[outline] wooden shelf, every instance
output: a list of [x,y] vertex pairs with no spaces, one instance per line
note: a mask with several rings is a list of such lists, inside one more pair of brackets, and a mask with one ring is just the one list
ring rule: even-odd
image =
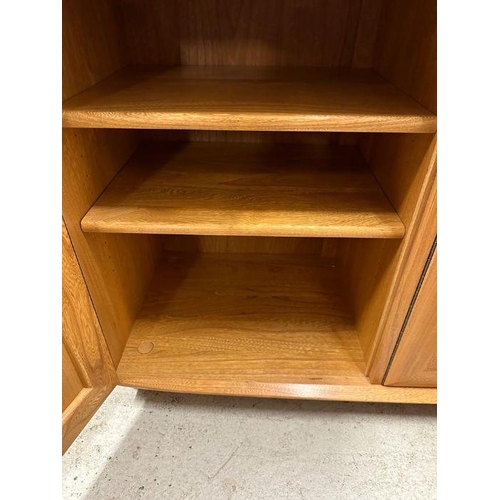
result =
[[397,238],[402,238],[406,229],[355,148],[323,145],[288,145],[225,143],[171,143],[166,145],[146,144],[134,155],[83,219],[81,224],[84,231],[93,232],[172,234],[283,236]]
[[436,391],[412,389],[394,389],[371,385],[364,375],[364,361],[351,315],[335,279],[335,271],[329,260],[305,256],[226,254],[189,254],[167,253],[154,278],[134,325],[118,368],[119,382],[123,385],[167,391],[273,397],[378,401],[433,402]]
[[389,132],[431,133],[436,131],[436,116],[373,72],[365,70],[337,70],[306,68],[231,67],[195,66],[161,68],[160,67],[128,67],[63,103],[63,127],[231,130]]

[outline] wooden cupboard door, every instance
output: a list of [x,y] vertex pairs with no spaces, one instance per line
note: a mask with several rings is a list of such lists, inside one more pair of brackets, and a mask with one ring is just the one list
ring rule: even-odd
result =
[[431,254],[428,266],[423,277],[422,285],[418,291],[400,340],[397,346],[385,380],[385,385],[403,387],[437,387],[437,251],[433,250]]
[[62,227],[62,256],[63,272],[62,293],[63,299],[62,310],[63,314],[62,339],[62,444],[64,453],[80,432],[116,384],[116,372],[107,347],[75,254],[64,221]]

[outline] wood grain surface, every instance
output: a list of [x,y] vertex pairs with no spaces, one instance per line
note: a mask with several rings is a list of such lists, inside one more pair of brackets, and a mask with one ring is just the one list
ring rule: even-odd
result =
[[414,209],[410,221],[406,223],[407,232],[391,261],[388,269],[394,270],[394,274],[387,272],[392,281],[389,287],[385,278],[379,281],[374,297],[378,302],[378,307],[383,306],[381,320],[377,323],[378,331],[374,339],[371,359],[368,364],[371,382],[379,383],[382,381],[416,289],[423,272],[430,250],[437,234],[437,155],[436,140],[434,139],[425,155],[418,173],[418,177],[410,192],[409,198],[414,198],[415,202]]
[[221,380],[210,379],[210,380],[188,378],[156,379],[147,377],[143,378],[139,376],[127,379],[119,385],[158,391],[199,394],[290,399],[307,399],[332,401],[394,403],[417,404],[437,404],[437,390],[430,388],[387,387],[382,385],[372,384],[366,379],[359,379],[359,384],[353,385],[337,385],[317,383],[313,382],[304,384],[249,381],[237,379],[233,381],[225,379]]
[[337,260],[339,274],[354,313],[360,341],[367,363],[368,373],[372,382],[381,383],[410,303],[435,235],[435,217],[433,230],[430,213],[436,196],[431,187],[436,174],[436,137],[432,135],[382,134],[369,134],[361,143],[367,163],[407,229],[403,240],[347,239],[338,239]]
[[63,340],[62,347],[62,411],[64,411],[84,387],[78,372],[65,346]]
[[82,230],[90,232],[225,235],[400,238],[404,235],[405,228],[355,148],[345,147],[332,148],[320,145],[280,145],[205,143],[182,143],[167,145],[147,145],[134,155],[82,220]]
[[127,54],[120,19],[120,3],[115,0],[63,0],[62,5],[62,38],[63,100],[70,98],[102,80],[127,65]]
[[[130,156],[137,146],[134,130],[62,130],[63,167],[62,175],[63,201],[62,205],[63,217],[103,332],[115,364],[118,363],[145,289],[155,265],[158,246],[151,237],[145,236],[83,234],[80,224],[82,218]],[[64,0],[63,5],[63,99],[70,98],[119,70],[127,63],[126,45],[123,39],[124,34],[121,28],[120,2],[115,0]]]
[[397,87],[403,90],[434,113],[437,111],[437,0],[383,0],[378,31],[378,36],[372,68]]
[[[280,397],[342,399],[357,393],[359,398],[366,397],[371,386],[364,374],[363,357],[350,312],[336,283],[332,260],[315,257],[230,254],[189,254],[167,253],[146,296],[118,368],[119,383],[153,389]],[[373,391],[372,400],[392,398],[386,388]],[[146,355],[139,352],[146,343],[154,346]]]
[[64,411],[62,417],[62,453],[64,454],[97,410],[113,389],[114,385],[91,388],[85,388],[80,391],[77,396],[68,406]]
[[437,250],[433,255],[414,304],[410,311],[410,316],[401,335],[401,339],[385,379],[385,385],[389,386],[410,387],[437,387]]
[[338,240],[334,238],[325,239],[321,238],[293,237],[281,237],[223,236],[200,236],[178,235],[170,235],[162,237],[163,247],[165,251],[197,253],[239,253],[291,255],[322,255],[326,240],[332,249],[327,255],[334,256],[335,247]]
[[222,130],[320,131],[435,132],[437,117],[374,73],[366,70],[344,70],[250,67],[207,67],[193,66],[164,68],[135,66],[125,69],[63,103],[63,126],[86,128],[159,128]]
[[159,252],[159,242],[154,241],[152,236],[142,236],[82,233],[80,222],[82,218],[127,160],[134,149],[134,143],[129,131],[111,130],[63,130],[63,214],[103,331],[115,364],[118,364],[122,351],[156,263]]
[[[63,5],[63,99],[63,188],[63,214],[95,311],[96,334],[104,334],[116,366],[125,348],[119,376],[121,383],[151,389],[218,394],[368,401],[436,402],[435,389],[391,388],[368,383],[381,381],[421,271],[433,225],[436,111],[435,4],[434,0],[138,0],[64,0]],[[212,143],[211,154],[191,153],[196,161],[179,162],[174,180],[170,160],[146,149],[134,158],[113,182],[140,140],[167,136],[176,140],[275,142],[322,142],[322,150],[331,154],[333,143],[360,145],[379,188],[363,168],[316,168],[290,149],[258,171],[255,161],[245,165],[237,153],[225,154],[225,147]],[[79,353],[80,342],[93,344],[91,338],[72,337],[63,358],[73,364],[72,384],[63,417],[64,446],[70,443],[113,386],[101,374],[91,380],[93,353]],[[358,221],[381,218],[386,228],[389,214],[405,232],[390,238],[293,238],[289,235],[325,235],[318,220],[331,213],[338,196],[364,203],[346,212]],[[85,214],[98,208],[110,211],[95,222],[117,228],[117,214],[125,226],[137,228],[138,212],[148,212],[145,222],[160,232],[178,232],[180,213],[183,227],[194,226],[206,236],[84,233],[80,224]],[[165,249],[194,252],[190,256],[169,254],[157,274],[155,270],[162,244]],[[128,176],[107,207],[95,203],[110,183],[110,194]],[[253,214],[249,222],[227,218],[243,204]],[[302,231],[268,239],[286,222]],[[383,192],[385,207],[381,212],[368,202]],[[255,207],[255,199],[265,208],[267,223]],[[149,162],[133,164],[143,154],[152,154]],[[355,134],[350,132],[405,132],[389,134]],[[152,275],[155,279],[140,308]],[[138,200],[149,207],[132,205]],[[126,64],[162,65],[140,67]]]
[[[378,383],[382,381],[428,255],[436,234],[436,203],[437,199],[436,174],[437,141],[435,135],[428,140],[423,136],[382,135],[370,134],[369,141],[361,141],[368,162],[373,172],[407,229],[405,236],[400,246],[387,242],[390,247],[380,252],[384,263],[376,272],[369,305],[361,305],[363,324],[357,322],[361,341],[367,356],[368,372],[372,382]],[[379,34],[375,50],[374,69],[394,85],[435,113],[437,106],[437,73],[436,20],[437,2],[433,0],[384,0],[380,17]],[[373,260],[372,271],[380,266]]]
[[62,309],[63,314],[62,335],[63,339],[62,376],[63,413],[62,418],[62,430],[63,454],[115,385],[117,380],[116,372],[99,324],[66,227],[63,221],[62,226]]
[[132,63],[153,64],[274,66],[371,67],[377,29],[377,13],[380,9],[380,0],[272,0],[147,0],[122,0],[121,5],[129,57]]
[[62,329],[64,343],[73,363],[77,368],[80,377],[86,387],[92,387],[116,384],[116,372],[98,320],[70,240],[66,227],[63,222],[62,229],[62,242],[63,246],[62,259],[62,310],[63,314]]

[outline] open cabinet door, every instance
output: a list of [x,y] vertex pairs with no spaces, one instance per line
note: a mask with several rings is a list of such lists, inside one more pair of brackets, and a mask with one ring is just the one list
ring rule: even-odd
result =
[[86,286],[65,225],[63,220],[62,226],[63,286],[62,377],[62,445],[64,453],[111,391],[116,384],[116,373]]

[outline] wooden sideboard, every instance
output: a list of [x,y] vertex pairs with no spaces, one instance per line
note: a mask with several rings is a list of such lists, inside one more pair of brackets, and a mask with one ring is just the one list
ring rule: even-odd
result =
[[428,0],[313,0],[306,2],[295,0],[63,0],[63,446],[65,450],[116,384],[146,389],[206,394],[376,402],[436,403],[436,2]]

